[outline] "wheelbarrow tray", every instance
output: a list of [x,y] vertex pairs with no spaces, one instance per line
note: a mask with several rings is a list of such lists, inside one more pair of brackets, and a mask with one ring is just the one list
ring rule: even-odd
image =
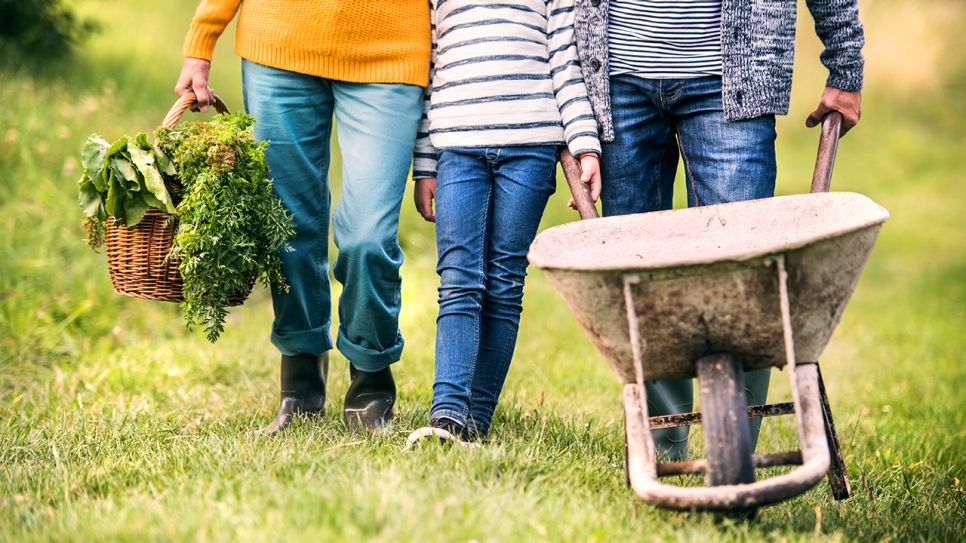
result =
[[624,291],[627,274],[634,274],[638,280],[632,285],[635,314],[640,315],[639,330],[644,380],[695,376],[694,360],[714,349],[740,354],[746,370],[786,364],[780,314],[779,275],[773,266],[775,258],[784,257],[796,361],[818,361],[842,315],[888,212],[868,198],[856,193],[812,193],[685,209],[579,221],[552,228],[540,234],[530,248],[529,262],[542,269],[622,383],[636,383]]

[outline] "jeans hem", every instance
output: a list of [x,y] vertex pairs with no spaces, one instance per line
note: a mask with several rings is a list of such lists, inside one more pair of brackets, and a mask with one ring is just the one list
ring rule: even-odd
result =
[[441,418],[448,418],[460,424],[465,428],[467,424],[468,419],[466,415],[450,409],[440,409],[431,411],[430,418],[430,422],[435,421]]
[[307,330],[279,332],[274,326],[270,336],[271,341],[283,356],[295,356],[301,354],[309,354],[317,356],[333,348],[333,342],[329,331],[330,322],[319,327]]
[[397,332],[397,342],[385,350],[378,350],[364,347],[351,342],[340,327],[336,344],[338,349],[350,362],[356,369],[365,372],[377,372],[400,360],[404,345],[404,341],[401,334]]

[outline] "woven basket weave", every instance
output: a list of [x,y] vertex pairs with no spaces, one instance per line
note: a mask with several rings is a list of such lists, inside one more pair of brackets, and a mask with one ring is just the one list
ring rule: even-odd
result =
[[[153,300],[183,302],[183,281],[179,272],[180,261],[175,259],[166,260],[172,246],[177,227],[177,217],[153,208],[148,210],[141,221],[136,225],[128,227],[117,223],[111,218],[108,223],[106,237],[108,267],[115,291],[122,295]],[[183,113],[196,102],[195,94],[189,92],[184,94],[174,105],[166,116],[162,126],[173,127],[180,119]],[[241,305],[247,298],[254,283],[253,279],[246,290],[230,296],[228,306]],[[213,105],[219,113],[228,113],[228,109],[220,98],[215,95]]]

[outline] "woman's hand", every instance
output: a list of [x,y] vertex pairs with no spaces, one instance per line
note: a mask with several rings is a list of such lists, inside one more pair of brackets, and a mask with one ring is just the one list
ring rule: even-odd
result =
[[195,58],[185,58],[179,78],[173,91],[180,96],[189,91],[195,94],[197,102],[190,110],[194,111],[207,112],[208,108],[212,103],[214,91],[208,86],[208,82],[211,62],[207,60]]
[[[588,153],[580,157],[581,180],[587,187],[592,201],[596,203],[600,195],[602,186],[599,158],[596,154]],[[567,204],[570,208],[576,210],[576,203],[572,197]]]
[[428,222],[435,222],[436,218],[434,208],[434,204],[436,192],[436,178],[421,178],[415,180],[414,198],[416,208],[420,215]]

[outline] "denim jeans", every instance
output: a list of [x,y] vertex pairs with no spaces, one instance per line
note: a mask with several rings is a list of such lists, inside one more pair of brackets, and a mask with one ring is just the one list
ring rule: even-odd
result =
[[436,344],[436,366],[431,418],[448,417],[483,435],[487,433],[513,356],[520,319],[528,249],[535,236],[549,197],[555,190],[556,146],[514,146],[499,148],[447,148],[439,150],[436,201],[436,230],[440,281]]
[[[745,121],[727,122],[723,115],[720,76],[689,79],[647,79],[629,75],[611,77],[611,97],[616,140],[603,146],[602,165],[603,188],[601,197],[604,215],[619,215],[671,209],[675,174],[679,156],[683,158],[688,206],[699,206],[774,196],[776,173],[774,116],[765,116]],[[693,388],[691,379],[669,379],[646,383],[649,414],[653,416],[687,412],[693,408]],[[653,431],[658,452],[674,459],[686,458],[688,426]],[[748,405],[764,403],[768,388],[770,369],[745,372]],[[756,442],[761,419],[752,419],[752,443]]]
[[290,286],[289,292],[272,290],[275,316],[270,339],[284,355],[315,354],[331,349],[331,297],[328,270],[330,199],[328,176],[333,116],[338,124],[338,138],[342,156],[342,194],[331,218],[338,255],[332,272],[343,287],[339,308],[338,349],[361,371],[377,371],[400,359],[404,341],[398,327],[401,280],[399,270],[404,258],[397,239],[400,209],[411,162],[418,120],[422,111],[422,88],[410,85],[348,83],[277,69],[243,60],[242,73],[246,110],[256,118],[255,136],[271,143],[265,153],[276,192],[295,217],[296,237],[290,243],[292,250],[281,252],[283,270]]

